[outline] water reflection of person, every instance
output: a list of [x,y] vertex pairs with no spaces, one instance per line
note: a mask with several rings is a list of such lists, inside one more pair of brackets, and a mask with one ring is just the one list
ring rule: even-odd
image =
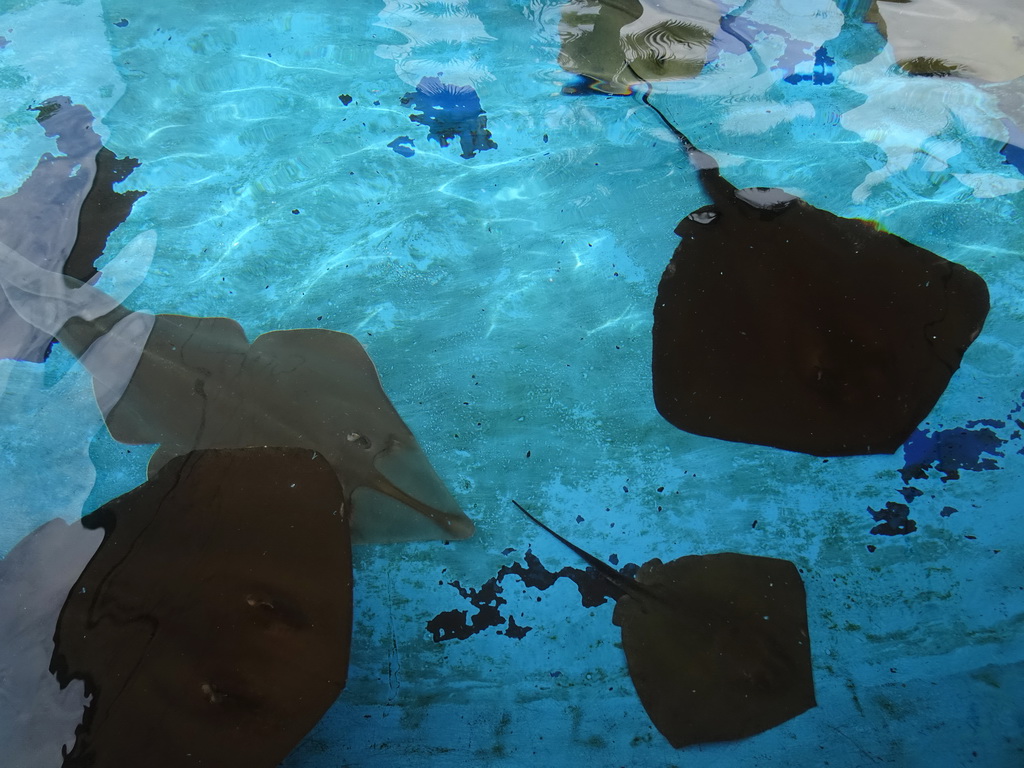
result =
[[[61,272],[76,242],[81,208],[96,176],[96,157],[102,146],[101,138],[92,130],[93,115],[85,106],[72,104],[66,96],[48,99],[35,109],[38,113],[37,119],[48,138],[56,138],[56,148],[62,155],[43,154],[31,175],[14,194],[0,200],[0,236],[13,249],[30,255],[35,264],[50,271]],[[20,318],[4,297],[0,295],[0,358],[42,362],[49,348],[51,339]]]
[[563,7],[559,28],[561,42],[559,65],[567,71],[581,76],[584,81],[568,83],[563,89],[564,94],[574,95],[591,91],[620,95],[629,94],[632,86],[642,81],[673,80],[695,77],[703,68],[708,49],[719,26],[720,9],[712,0],[695,0],[678,9],[667,10],[658,3],[635,0],[574,0]]

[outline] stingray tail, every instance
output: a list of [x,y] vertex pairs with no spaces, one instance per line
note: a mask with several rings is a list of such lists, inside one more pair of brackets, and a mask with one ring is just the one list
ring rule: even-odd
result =
[[692,165],[698,173],[703,189],[713,202],[720,203],[731,200],[735,192],[735,187],[721,176],[718,163],[712,156],[698,149],[666,116],[661,110],[650,101],[649,97],[652,90],[651,84],[639,75],[628,63],[627,66],[637,79],[646,84],[646,88],[640,99],[656,113],[666,126],[676,137],[685,150]]
[[[554,531],[529,512],[515,500],[510,500],[526,517],[570,549],[600,573],[606,580],[626,593],[634,593],[638,591],[644,591],[641,586],[633,579],[624,575],[600,559],[569,541]],[[620,596],[614,596],[617,600]]]

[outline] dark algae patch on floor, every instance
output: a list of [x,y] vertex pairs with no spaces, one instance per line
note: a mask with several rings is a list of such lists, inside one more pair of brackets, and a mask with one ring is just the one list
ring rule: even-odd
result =
[[[903,484],[897,491],[902,501],[888,500],[877,509],[868,506],[868,511],[878,523],[870,533],[885,535],[903,535],[917,531],[917,524],[910,517],[910,506],[926,495],[935,499],[946,485],[963,479],[962,473],[995,471],[1003,469],[1002,461],[1009,452],[1023,453],[1024,422],[1019,418],[1024,406],[1024,392],[1021,399],[1004,418],[986,418],[967,421],[961,426],[915,429],[903,446],[903,466],[897,472]],[[946,519],[960,510],[940,501],[932,504],[934,513]],[[937,492],[926,494],[920,487],[935,486],[937,481]]]
[[1004,456],[1001,448],[1007,441],[999,436],[996,431],[1006,427],[1006,422],[995,420],[974,420],[961,427],[931,431],[915,430],[903,447],[905,464],[900,474],[905,483],[915,479],[927,479],[932,472],[941,473],[942,482],[960,479],[960,470],[973,471],[985,471],[999,468],[998,459]]
[[[402,106],[410,106],[419,111],[410,115],[410,120],[428,127],[428,138],[437,141],[441,147],[447,147],[451,141],[458,139],[462,151],[461,156],[467,159],[473,158],[478,152],[498,148],[487,127],[487,120],[478,95],[472,87],[455,85],[442,82],[438,77],[423,77],[415,90],[404,95],[401,99]],[[402,147],[389,145],[401,154],[406,154]]]
[[917,531],[916,521],[909,519],[910,507],[904,503],[889,501],[880,509],[876,510],[869,507],[872,518],[879,523],[872,528],[870,532],[877,535],[903,535]]
[[[515,562],[498,570],[497,574],[478,588],[464,586],[456,580],[448,583],[477,611],[472,615],[465,609],[455,609],[441,612],[427,622],[426,627],[435,642],[466,638],[488,629],[508,625],[502,633],[511,638],[521,639],[533,628],[516,625],[514,617],[501,611],[507,601],[502,595],[504,588],[503,583],[508,577],[517,576],[525,587],[542,591],[549,589],[558,579],[567,578],[577,585],[582,607],[597,607],[620,592],[592,566],[582,569],[566,566],[556,571],[550,571],[529,548],[524,555],[524,562]],[[627,564],[619,571],[626,577],[632,576],[639,567],[635,564]]]
[[129,157],[119,158],[106,147],[101,147],[95,157],[96,173],[94,182],[83,202],[79,217],[77,237],[63,269],[64,274],[85,282],[97,273],[94,262],[104,253],[109,235],[128,218],[135,202],[147,193],[137,190],[115,191],[114,185],[124,181],[140,164],[137,159]]

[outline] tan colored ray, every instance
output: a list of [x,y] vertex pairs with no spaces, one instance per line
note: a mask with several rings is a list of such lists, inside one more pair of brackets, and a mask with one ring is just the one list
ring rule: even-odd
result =
[[151,477],[170,459],[197,449],[270,446],[310,448],[322,454],[336,471],[351,510],[354,540],[365,542],[467,538],[475,528],[435,472],[419,444],[383,390],[374,365],[359,342],[348,334],[322,329],[283,330],[263,334],[250,344],[238,322],[225,318],[202,318],[133,312],[94,287],[37,267],[0,243],[0,284],[14,309],[27,321],[58,338],[92,372],[97,399],[113,437],[128,444],[161,443],[149,467]]

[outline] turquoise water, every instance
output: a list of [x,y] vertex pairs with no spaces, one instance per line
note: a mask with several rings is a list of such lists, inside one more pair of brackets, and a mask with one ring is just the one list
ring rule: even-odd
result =
[[[1022,172],[1000,152],[1024,127],[1024,81],[1011,62],[988,77],[910,77],[894,68],[899,52],[828,0],[756,0],[732,11],[752,50],[721,32],[699,77],[653,83],[650,100],[739,186],[779,186],[841,216],[866,218],[983,276],[993,304],[985,326],[913,444],[892,455],[823,459],[686,434],[661,419],[650,396],[651,311],[659,279],[677,244],[675,223],[706,201],[685,154],[658,116],[635,96],[562,95],[572,76],[559,65],[561,5],[553,2],[455,3],[223,3],[202,12],[179,4],[84,1],[19,3],[0,17],[0,120],[0,195],[12,195],[52,145],[26,107],[60,94],[88,107],[109,150],[141,160],[123,187],[147,191],[109,240],[97,285],[137,310],[234,318],[252,338],[277,328],[326,328],[355,334],[373,358],[385,390],[478,530],[470,540],[356,547],[354,634],[348,684],[337,703],[284,764],[291,767],[485,764],[696,765],[1018,765],[1023,751],[1024,569],[1020,515],[1022,448]],[[818,707],[768,732],[739,742],[672,749],[649,723],[626,673],[609,603],[586,609],[568,578],[543,591],[505,577],[500,614],[531,630],[517,639],[504,624],[436,643],[427,623],[447,610],[477,611],[451,583],[476,589],[531,550],[550,571],[583,564],[514,511],[513,497],[593,554],[622,564],[725,551],[785,558],[803,570]],[[144,482],[151,448],[116,443],[104,429],[87,372],[58,344],[44,364],[0,360],[0,553],[52,517],[73,520]],[[400,99],[436,73],[476,90],[496,147],[467,158],[432,141]],[[917,529],[907,535],[873,535],[875,509],[905,503]],[[833,61],[815,73],[815,52],[824,47]],[[900,476],[914,462],[926,464],[921,479]],[[408,136],[411,157],[388,145]]]

